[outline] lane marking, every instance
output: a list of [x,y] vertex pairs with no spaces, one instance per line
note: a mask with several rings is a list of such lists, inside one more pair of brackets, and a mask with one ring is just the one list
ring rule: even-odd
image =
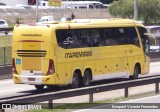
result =
[[[17,89],[12,89],[8,90],[0,91],[0,93],[12,91],[16,92],[14,91],[16,90],[23,90],[24,88],[15,88]],[[26,90],[27,89],[25,89],[25,90]]]

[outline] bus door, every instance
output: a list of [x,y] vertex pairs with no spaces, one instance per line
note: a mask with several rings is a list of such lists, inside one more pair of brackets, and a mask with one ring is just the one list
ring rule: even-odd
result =
[[135,28],[136,27],[127,27],[129,28],[125,28],[127,29],[125,30],[127,34],[127,39],[128,37],[127,42],[127,46],[129,47],[126,47],[126,51],[125,52],[127,56],[127,66],[129,70],[129,74],[132,74],[134,69],[133,69],[135,65],[134,66],[135,62],[139,61],[140,57],[140,56],[137,52],[141,51],[140,50],[140,43],[137,32]]
[[143,62],[144,64],[143,63],[144,74],[148,73],[149,72],[150,62],[149,53],[150,55],[150,50],[149,45],[150,47],[149,43],[149,39],[147,35],[144,34],[148,32],[147,31],[145,28],[139,27],[138,29],[141,37],[141,41],[144,54]]
[[147,73],[149,72],[149,64],[150,62],[149,53],[150,55],[149,50],[150,50],[149,45],[149,38],[145,37],[143,38],[142,36],[142,40],[143,50],[145,54],[144,57],[144,62],[145,60],[144,64],[145,62],[144,66],[145,64],[145,70],[144,68],[146,74]]

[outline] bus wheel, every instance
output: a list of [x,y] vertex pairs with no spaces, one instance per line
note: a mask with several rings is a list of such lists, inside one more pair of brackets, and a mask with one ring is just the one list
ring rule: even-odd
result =
[[78,73],[76,72],[74,72],[74,73],[71,86],[73,88],[78,88],[80,85],[80,78]]
[[44,86],[45,85],[35,85],[35,88],[38,90],[43,90]]
[[83,82],[83,86],[89,86],[90,84],[90,80],[91,80],[89,71],[85,71],[84,73]]
[[138,79],[139,75],[139,67],[136,65],[134,68],[134,74],[128,78],[132,79]]

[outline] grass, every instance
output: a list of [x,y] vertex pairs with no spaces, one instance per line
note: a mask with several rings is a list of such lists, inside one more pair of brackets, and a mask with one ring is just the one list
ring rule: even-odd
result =
[[17,24],[9,24],[9,27],[13,27]]
[[[5,64],[11,64],[12,62],[12,56],[11,47],[12,49],[11,44],[11,36],[1,36],[0,39],[0,65],[4,65],[4,59],[5,59]],[[5,55],[4,54],[4,46],[5,48]],[[4,57],[6,58],[3,57],[6,56]]]
[[12,42],[11,38],[12,40],[11,36],[0,36],[0,47],[4,47],[11,46],[11,40]]

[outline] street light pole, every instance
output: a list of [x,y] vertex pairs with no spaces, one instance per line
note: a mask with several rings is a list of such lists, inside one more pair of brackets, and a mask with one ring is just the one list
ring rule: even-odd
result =
[[137,20],[138,20],[138,0],[134,0],[134,19]]
[[36,22],[38,22],[38,4],[39,0],[36,0]]

